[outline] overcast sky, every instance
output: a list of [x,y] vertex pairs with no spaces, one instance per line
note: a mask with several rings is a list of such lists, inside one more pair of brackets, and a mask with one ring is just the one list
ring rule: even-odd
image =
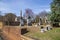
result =
[[24,14],[25,9],[29,8],[33,10],[32,11],[36,14],[44,10],[49,11],[50,11],[50,2],[51,4],[52,0],[0,0],[0,11],[2,11],[2,13],[6,13],[10,12],[15,13],[18,17],[20,14],[20,10],[24,11],[23,12]]

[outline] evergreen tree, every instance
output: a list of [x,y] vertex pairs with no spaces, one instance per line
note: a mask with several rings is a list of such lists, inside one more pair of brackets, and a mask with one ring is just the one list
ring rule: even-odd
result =
[[53,0],[53,2],[51,4],[51,8],[52,14],[51,12],[50,19],[51,21],[56,24],[56,23],[59,24],[60,20],[60,0]]
[[51,9],[52,13],[50,19],[51,21],[56,22],[60,22],[60,0],[53,0],[53,2],[51,4]]

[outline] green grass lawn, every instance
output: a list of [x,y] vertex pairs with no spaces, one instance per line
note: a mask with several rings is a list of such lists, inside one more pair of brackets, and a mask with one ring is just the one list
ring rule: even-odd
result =
[[32,37],[37,38],[40,40],[60,40],[60,28],[53,28],[53,29],[44,33],[38,32],[29,32],[25,34],[24,35]]

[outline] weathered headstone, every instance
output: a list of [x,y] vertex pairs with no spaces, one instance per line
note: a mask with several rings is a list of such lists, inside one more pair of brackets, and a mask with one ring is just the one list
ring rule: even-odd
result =
[[18,21],[16,16],[15,21]]
[[44,27],[41,27],[41,31],[43,34],[44,30]]
[[36,23],[35,27],[39,26],[37,25]]
[[50,25],[46,25],[46,30],[51,30],[52,28],[52,26]]
[[27,24],[28,26],[32,26],[31,19],[30,15],[27,19]]
[[20,19],[20,26],[24,26],[24,24],[23,19]]

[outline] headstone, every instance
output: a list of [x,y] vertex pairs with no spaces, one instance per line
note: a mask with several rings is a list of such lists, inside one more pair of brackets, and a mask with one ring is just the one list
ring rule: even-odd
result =
[[32,26],[31,20],[28,18],[27,20],[27,24],[28,26]]
[[52,26],[50,25],[46,25],[46,30],[51,30],[52,28]]
[[40,16],[39,25],[42,25],[42,18]]
[[42,33],[45,32],[44,29],[44,27],[41,27],[41,31]]
[[39,26],[40,24],[41,23],[36,24]]
[[44,31],[48,31],[46,27],[44,30]]
[[16,16],[15,21],[18,21]]
[[39,26],[37,25],[36,23],[35,27]]
[[24,23],[22,19],[20,21],[20,26],[24,26]]
[[28,23],[28,26],[32,26],[32,24],[30,23]]
[[41,23],[38,24],[41,25]]

